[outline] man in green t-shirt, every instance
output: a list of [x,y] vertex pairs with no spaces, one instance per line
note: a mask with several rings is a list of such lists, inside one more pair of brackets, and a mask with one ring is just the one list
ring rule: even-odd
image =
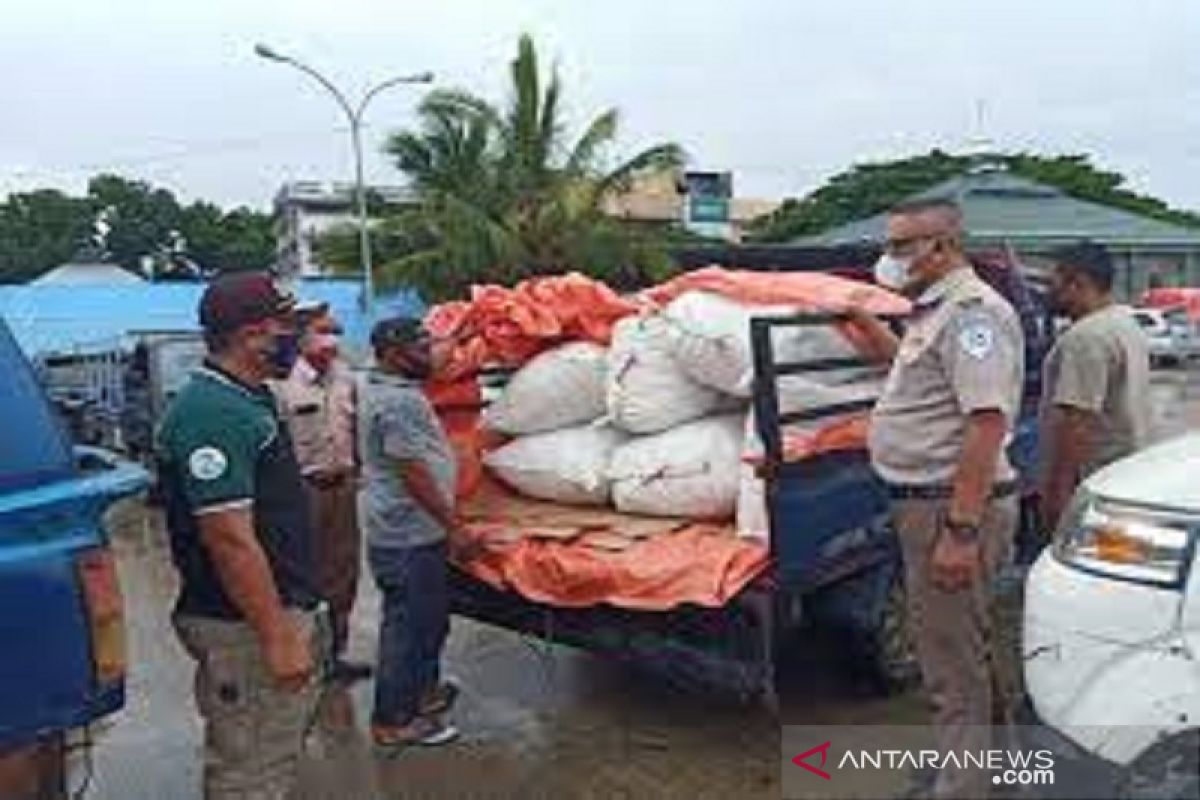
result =
[[220,278],[205,291],[199,311],[209,357],[167,409],[158,437],[160,471],[173,557],[182,582],[173,620],[182,642],[197,663],[196,703],[206,725],[205,798],[285,798],[292,791],[304,730],[315,704],[314,666],[320,646],[308,506],[286,426],[281,422],[264,381],[287,373],[295,356],[294,300],[262,272]]

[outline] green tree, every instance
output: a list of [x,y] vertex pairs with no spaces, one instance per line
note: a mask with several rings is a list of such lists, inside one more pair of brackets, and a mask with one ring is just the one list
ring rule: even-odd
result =
[[45,189],[26,193],[13,194],[0,204],[0,282],[23,282],[34,278],[66,262],[87,245],[92,232],[93,214],[90,204],[84,199],[69,196],[56,190]]
[[[392,135],[386,147],[418,196],[417,204],[391,215],[379,225],[376,234],[381,286],[415,285],[432,298],[452,297],[479,281],[513,282],[529,276],[579,270],[624,285],[655,280],[671,268],[664,231],[612,218],[602,210],[606,199],[625,189],[639,176],[678,168],[684,162],[681,148],[674,144],[659,144],[617,164],[608,160],[620,126],[618,112],[610,109],[593,119],[576,139],[569,138],[563,118],[563,87],[555,72],[544,81],[532,39],[523,35],[511,69],[511,97],[503,107],[465,91],[436,90],[425,98],[418,109],[419,127]],[[330,263],[347,267],[358,265],[357,251],[350,250],[347,230],[328,236],[318,252]]]
[[[757,241],[778,242],[815,234],[848,222],[877,214],[903,199],[962,173],[972,165],[971,158],[934,150],[926,154],[894,161],[859,164],[831,178],[822,186],[804,198],[787,200],[778,210],[755,226],[754,237]],[[997,155],[994,159],[1014,174],[1056,187],[1077,198],[1120,208],[1178,224],[1200,226],[1200,215],[1171,208],[1160,200],[1128,190],[1121,174],[1096,168],[1086,155],[1047,156],[1025,153]]]
[[276,243],[271,216],[242,206],[225,212],[214,204],[199,201],[182,208],[180,231],[186,244],[185,250],[186,256],[207,271],[224,272],[266,269],[273,265]]
[[[104,259],[141,275],[143,257],[153,258],[158,278],[194,278],[199,273],[206,273],[269,268],[274,261],[275,241],[271,215],[242,207],[226,210],[202,200],[183,206],[168,189],[106,173],[89,180],[87,195],[77,198],[52,189],[11,195],[0,203],[0,282],[28,281],[75,258]],[[102,219],[107,230],[102,248],[93,239],[97,222]]]
[[131,271],[140,272],[142,257],[159,253],[170,245],[173,233],[180,233],[182,218],[182,210],[177,200],[169,190],[152,186],[146,182],[130,180],[114,175],[104,174],[89,180],[88,197],[96,213],[103,213],[109,229],[105,242],[109,260]]

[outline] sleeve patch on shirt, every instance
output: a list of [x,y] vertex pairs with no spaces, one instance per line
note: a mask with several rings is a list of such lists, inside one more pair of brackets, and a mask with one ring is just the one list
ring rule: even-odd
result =
[[994,349],[996,336],[994,329],[989,323],[981,321],[972,321],[963,327],[959,334],[959,343],[963,352],[970,357],[979,360],[986,358]]
[[221,478],[226,472],[229,466],[227,456],[220,450],[214,447],[208,446],[195,449],[188,458],[189,473],[197,480],[208,482]]

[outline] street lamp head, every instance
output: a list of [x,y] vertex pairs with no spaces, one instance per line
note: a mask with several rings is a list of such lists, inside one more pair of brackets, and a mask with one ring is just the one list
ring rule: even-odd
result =
[[269,60],[278,61],[286,61],[286,57],[264,44],[260,43],[254,46],[254,51],[258,56]]
[[426,84],[434,82],[434,73],[427,71],[412,76],[409,82],[420,84]]

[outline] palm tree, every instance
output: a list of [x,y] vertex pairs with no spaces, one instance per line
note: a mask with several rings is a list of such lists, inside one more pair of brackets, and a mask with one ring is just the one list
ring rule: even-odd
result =
[[381,231],[382,242],[396,257],[385,258],[379,283],[416,285],[435,298],[457,293],[479,281],[510,282],[533,275],[576,270],[624,284],[658,278],[669,266],[663,232],[615,219],[603,213],[606,199],[627,189],[640,176],[679,169],[685,158],[679,145],[662,143],[609,168],[606,159],[617,137],[619,117],[614,109],[598,115],[573,142],[567,140],[562,114],[562,85],[554,72],[544,87],[533,40],[524,35],[511,67],[512,95],[503,109],[466,91],[438,90],[425,97],[418,110],[419,127],[392,135],[386,148],[418,194],[419,204],[387,220]]

